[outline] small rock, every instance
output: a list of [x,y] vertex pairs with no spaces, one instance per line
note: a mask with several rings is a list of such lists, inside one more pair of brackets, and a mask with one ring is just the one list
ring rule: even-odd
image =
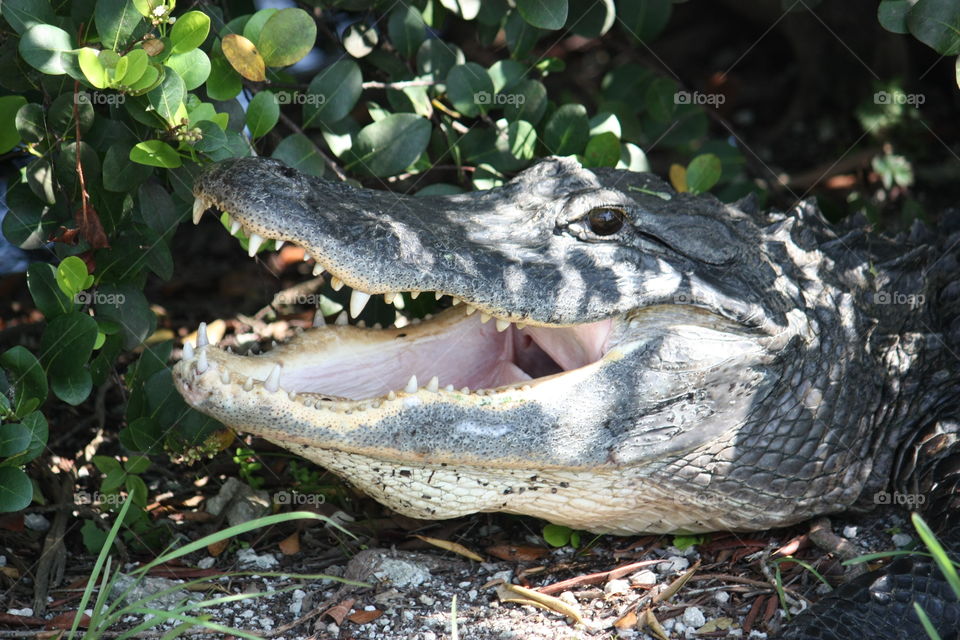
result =
[[331,623],[327,625],[327,630],[330,635],[334,637],[338,637],[340,632],[339,626],[335,623]]
[[7,560],[5,555],[0,555],[0,567],[6,566]]
[[572,606],[579,606],[579,603],[576,597],[572,592],[568,591],[564,591],[557,597],[561,600]]
[[140,578],[119,574],[112,584],[112,597],[117,598],[122,597],[125,604],[131,604],[144,599],[141,605],[156,609],[171,609],[177,606],[183,601],[197,601],[202,597],[179,588],[183,583],[165,578],[149,576]]
[[252,609],[248,609],[244,611],[239,615],[243,618],[248,618],[246,619],[252,618],[255,614],[255,613]]
[[604,587],[604,593],[609,594],[626,593],[630,591],[630,582],[623,579],[615,579],[606,583]]
[[422,640],[437,640],[437,636],[434,632],[430,631],[426,631],[421,634],[421,636]]
[[226,510],[227,521],[232,526],[239,525],[266,514],[271,505],[269,494],[265,491],[257,491],[234,477],[229,477],[221,488],[217,495],[207,499],[205,507],[207,512],[216,515],[220,515],[222,511]]
[[658,577],[654,572],[648,569],[644,569],[634,573],[630,577],[630,582],[634,585],[652,586],[658,583]]
[[686,626],[696,628],[703,626],[707,622],[703,613],[698,607],[689,607],[684,610],[681,619]]
[[471,589],[467,592],[467,596],[469,600],[474,600],[477,598],[478,592],[476,589]]
[[510,583],[514,573],[510,570],[504,570],[495,573],[492,575],[492,579],[498,579],[502,580],[506,583]]
[[23,515],[23,521],[26,528],[34,531],[45,532],[49,530],[51,525],[49,520],[41,514],[28,514]]
[[675,573],[680,572],[686,569],[690,566],[690,562],[687,558],[680,556],[669,556],[665,561],[658,564],[657,567],[661,572],[671,572]]
[[463,581],[458,584],[458,586],[463,589],[470,587],[473,583],[469,581]]
[[856,537],[858,532],[858,527],[849,525],[843,528],[843,535],[845,538],[852,539]]
[[197,564],[198,568],[203,569],[208,569],[214,566],[217,559],[211,556],[207,556],[199,561]]
[[717,591],[714,595],[714,599],[721,604],[725,604],[729,602],[730,596],[728,592],[722,591]]
[[423,604],[429,607],[435,605],[435,599],[425,594],[420,594],[419,601]]
[[912,543],[913,539],[909,534],[901,533],[897,533],[892,536],[892,540],[895,546],[899,548],[905,547]]
[[[251,548],[242,549],[237,552],[237,560],[240,566],[244,568],[251,569],[270,570],[279,566],[279,563],[273,555],[267,553],[259,555]],[[251,578],[256,579],[256,577],[251,576]]]
[[34,612],[32,608],[27,607],[22,609],[8,609],[7,613],[11,615],[20,616],[33,616]]

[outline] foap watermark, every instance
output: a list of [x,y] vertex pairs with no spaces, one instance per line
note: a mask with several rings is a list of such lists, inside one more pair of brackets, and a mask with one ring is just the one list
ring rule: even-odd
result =
[[303,105],[320,106],[326,103],[327,99],[326,95],[318,93],[307,93],[299,91],[282,91],[274,94],[274,98],[278,105]]
[[98,291],[81,291],[74,295],[74,303],[82,305],[86,305],[111,306],[118,307],[124,304],[126,296],[121,293],[106,293]]
[[307,506],[317,506],[325,504],[326,500],[326,496],[322,494],[301,493],[294,491],[281,491],[272,494],[272,503],[280,505]]
[[275,295],[272,303],[275,305],[298,305],[319,306],[323,298],[322,294],[316,293],[306,293],[282,292]]
[[918,107],[926,102],[925,94],[919,93],[907,93],[898,90],[890,91],[883,90],[875,92],[873,100],[876,105],[890,105],[895,104],[902,105],[906,104],[914,107]]
[[74,493],[74,504],[81,505],[99,505],[120,506],[126,499],[126,494],[118,493],[102,493],[99,491],[92,491],[81,490]]
[[478,105],[503,106],[507,105],[516,106],[520,106],[524,104],[526,100],[525,94],[509,93],[505,93],[492,94],[486,91],[480,91],[473,94],[474,103]]
[[873,499],[874,504],[881,505],[893,505],[906,506],[911,508],[925,504],[926,496],[918,493],[903,493],[896,491],[892,492],[884,491],[879,491],[874,494]]
[[891,292],[883,291],[874,293],[874,303],[880,305],[907,305],[911,308],[917,308],[925,303],[925,296],[922,294],[906,294],[895,291]]
[[99,105],[116,106],[124,104],[127,97],[125,94],[114,92],[101,92],[97,91],[89,92],[80,91],[73,94],[75,104],[80,105]]
[[709,105],[716,108],[725,103],[726,98],[724,94],[716,93],[705,93],[697,91],[692,92],[684,91],[677,91],[674,95],[674,103],[677,105]]

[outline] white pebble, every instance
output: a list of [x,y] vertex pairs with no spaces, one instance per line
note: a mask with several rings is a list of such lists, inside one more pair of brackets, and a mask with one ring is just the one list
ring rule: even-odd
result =
[[635,585],[640,585],[651,586],[658,583],[658,577],[654,572],[648,569],[643,569],[631,575],[630,578],[631,583]]
[[895,546],[899,548],[904,547],[908,545],[913,541],[912,537],[908,534],[902,533],[897,533],[892,536],[892,540]]
[[690,627],[698,628],[707,623],[704,615],[698,607],[689,607],[684,610],[681,618],[684,624]]
[[621,579],[615,579],[606,583],[604,587],[604,593],[609,594],[626,593],[630,591],[630,584],[627,580]]

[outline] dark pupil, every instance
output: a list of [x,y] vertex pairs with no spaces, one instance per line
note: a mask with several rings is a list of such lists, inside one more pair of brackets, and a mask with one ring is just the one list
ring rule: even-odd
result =
[[596,208],[591,210],[588,216],[588,220],[591,230],[596,234],[602,236],[610,235],[620,230],[623,225],[623,214],[618,210],[610,208]]

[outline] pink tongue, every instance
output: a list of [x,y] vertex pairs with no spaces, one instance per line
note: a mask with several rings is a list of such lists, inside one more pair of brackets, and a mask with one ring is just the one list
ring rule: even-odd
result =
[[525,330],[543,351],[547,353],[563,370],[567,371],[578,368],[597,361],[604,355],[612,326],[612,320],[603,320],[592,324],[564,328],[560,330],[538,327],[530,327]]

